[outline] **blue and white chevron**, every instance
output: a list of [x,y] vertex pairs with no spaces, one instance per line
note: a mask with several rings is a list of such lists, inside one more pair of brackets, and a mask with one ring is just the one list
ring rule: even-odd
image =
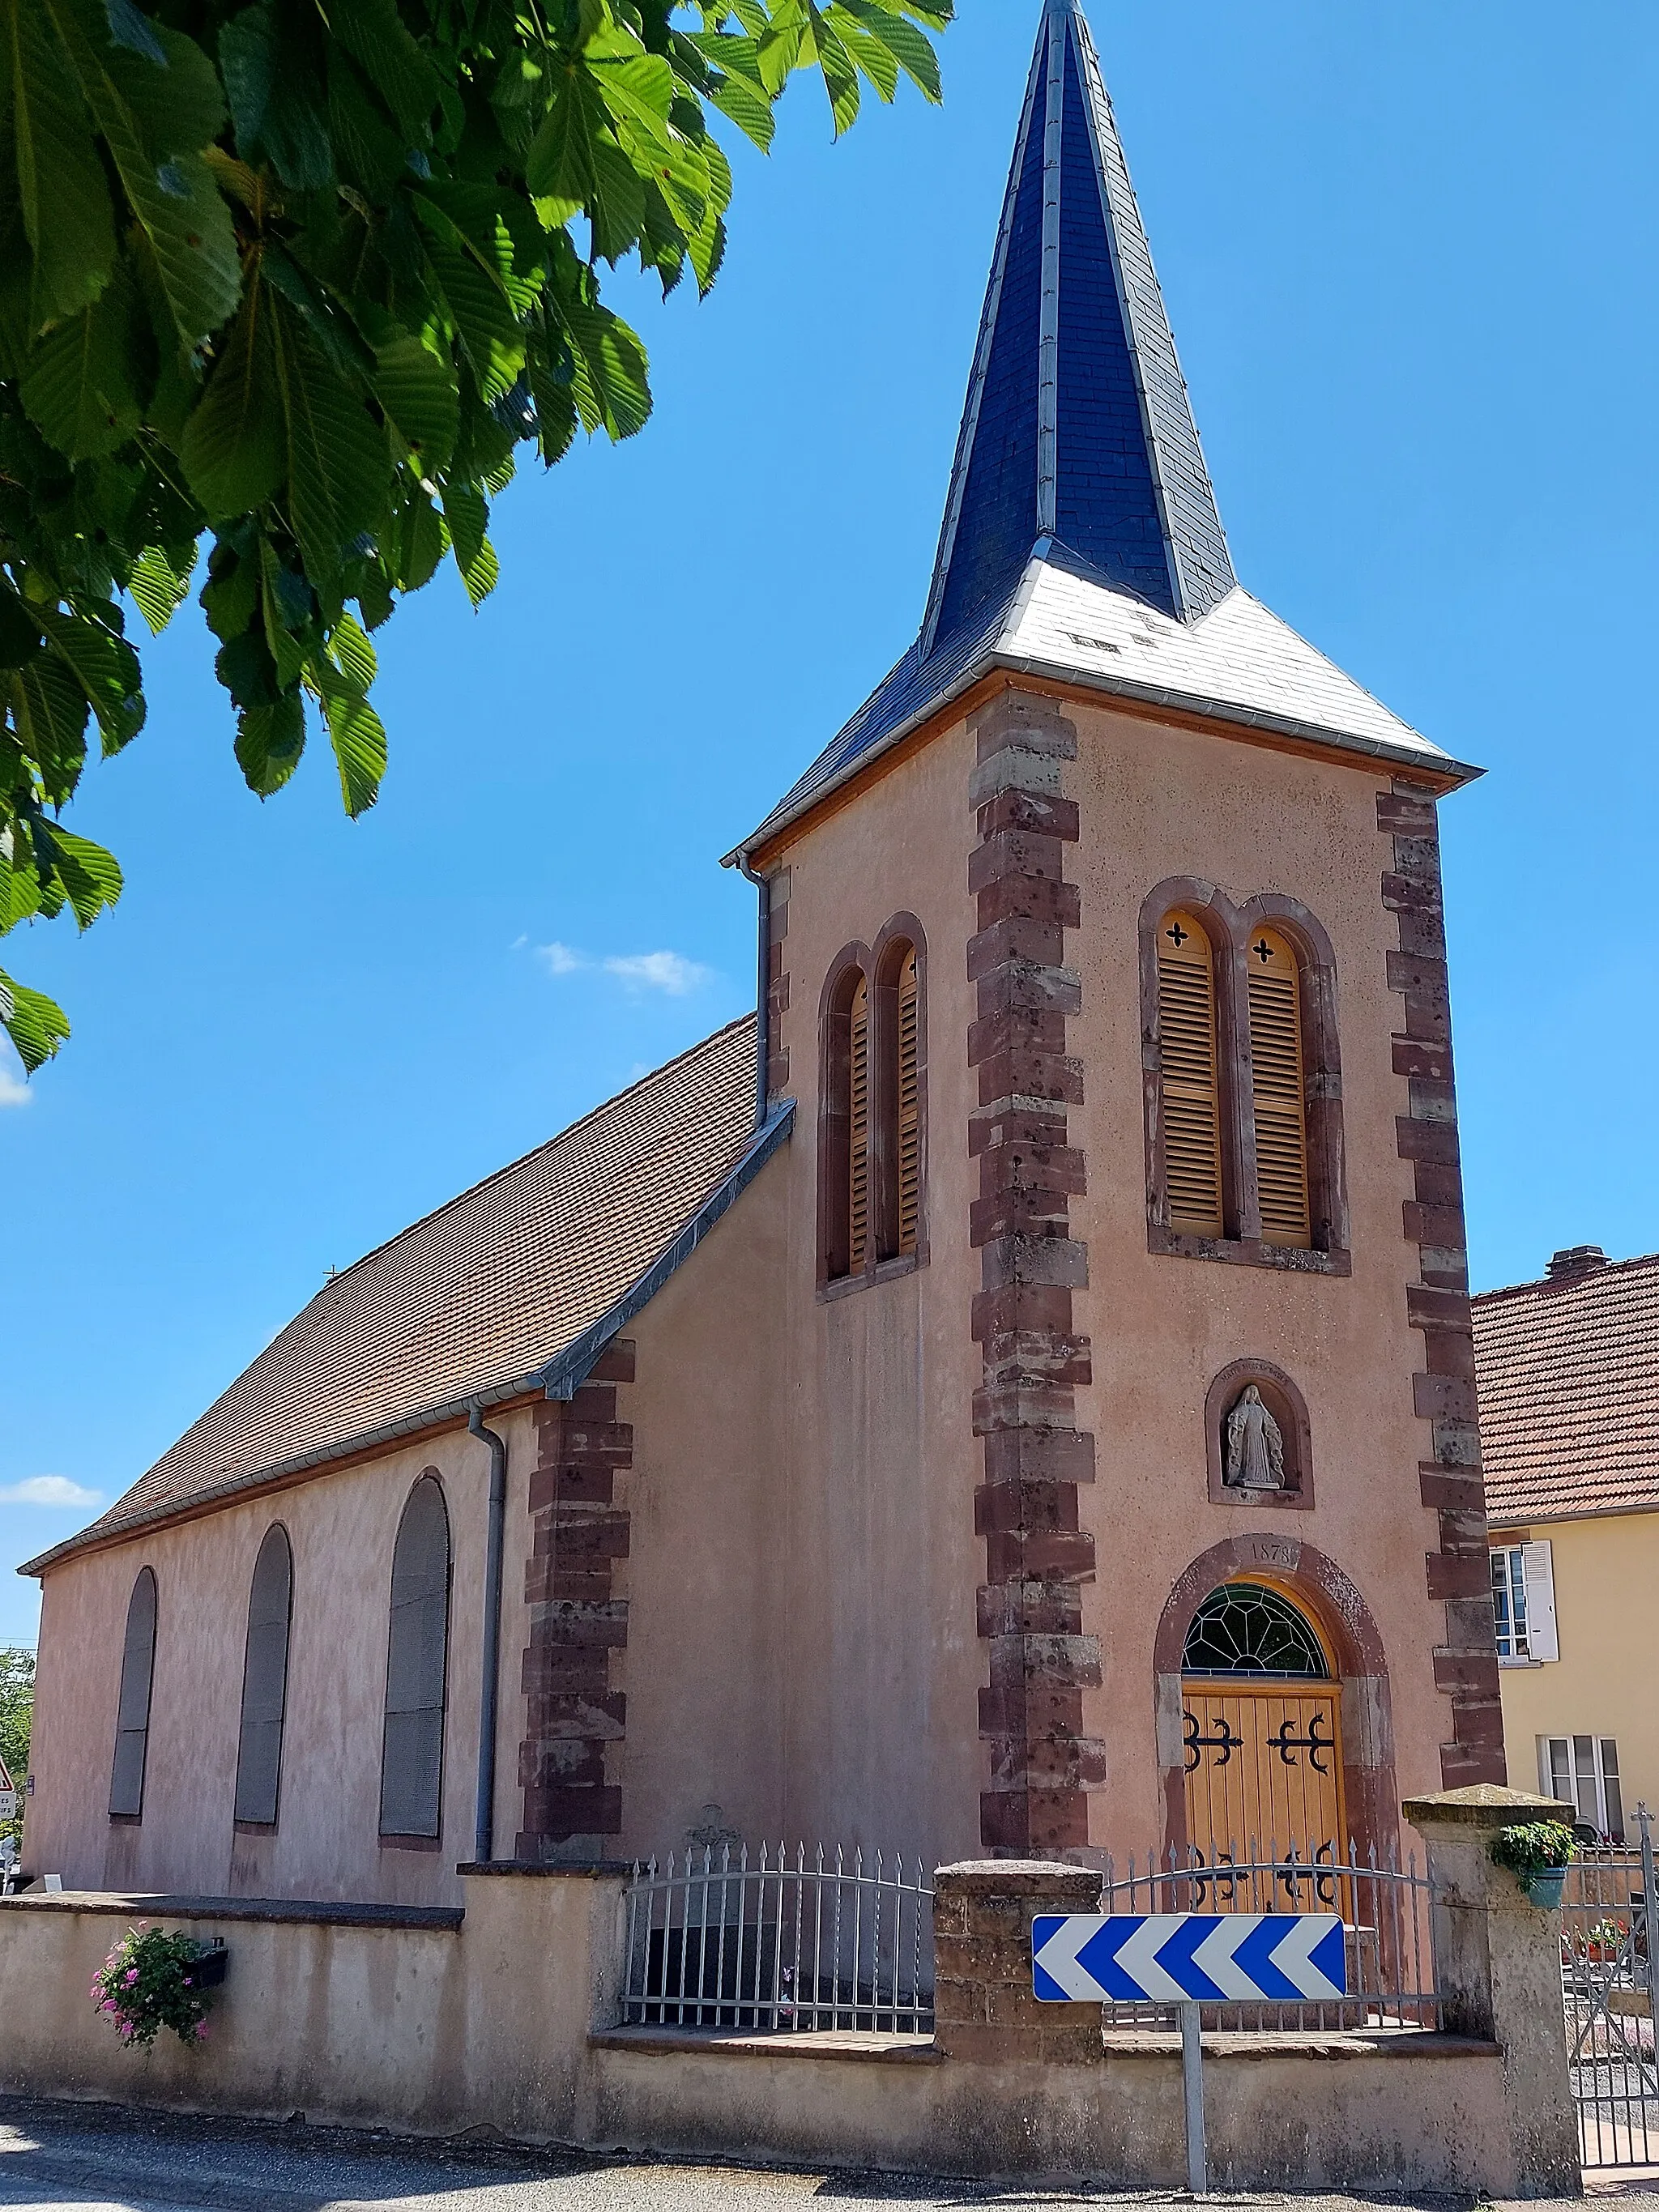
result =
[[1339,1999],[1346,1994],[1346,1957],[1342,1920],[1331,1914],[1192,1914],[1037,1916],[1032,1929],[1035,1995],[1047,2002],[1312,2001]]

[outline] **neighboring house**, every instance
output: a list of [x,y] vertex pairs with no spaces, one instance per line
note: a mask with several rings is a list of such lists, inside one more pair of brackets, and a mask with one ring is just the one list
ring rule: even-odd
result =
[[1485,1293],[1473,1302],[1506,1751],[1510,1781],[1576,1804],[1581,1823],[1616,1842],[1635,1837],[1630,1812],[1639,1800],[1659,1812],[1659,1718],[1654,1638],[1659,1619],[1659,1255],[1612,1264],[1596,1246],[1558,1252],[1544,1279]]
[[458,1860],[614,1858],[741,1835],[962,1856],[1392,1850],[1401,1795],[1503,1778],[1449,1026],[1436,803],[1474,775],[1382,706],[1237,583],[1097,58],[1076,0],[1046,0],[920,638],[731,860],[759,886],[763,994],[757,1010],[338,1276],[102,1520],[30,1565],[44,1582],[30,1854],[78,1886],[441,1902],[459,1895]]

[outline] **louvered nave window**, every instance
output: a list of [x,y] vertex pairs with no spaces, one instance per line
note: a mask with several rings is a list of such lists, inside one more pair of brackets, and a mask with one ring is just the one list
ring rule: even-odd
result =
[[399,1523],[393,1554],[380,1831],[382,1835],[432,1838],[440,1836],[450,1573],[449,1523],[440,1482],[428,1474],[415,1484]]
[[263,1540],[255,1565],[250,1593],[234,1808],[237,1820],[272,1826],[277,1820],[289,1656],[292,1585],[292,1555],[287,1534],[280,1524],[273,1524]]
[[1305,1073],[1300,975],[1297,959],[1289,944],[1274,932],[1254,932],[1248,948],[1249,1029],[1253,1071],[1253,1101],[1262,1238],[1266,1243],[1300,1249],[1310,1245]]
[[108,1810],[112,1817],[137,1820],[143,1813],[156,1634],[157,1595],[155,1574],[147,1565],[141,1569],[131,1592],[126,1620],[118,1696],[116,1736]]
[[858,1273],[866,1267],[869,1244],[871,1187],[869,1153],[871,1088],[870,1006],[867,980],[860,976],[852,1001],[849,1025],[848,1273]]
[[912,947],[900,969],[897,994],[896,1141],[896,1149],[897,1211],[896,1248],[900,1255],[914,1254],[918,1247],[921,1187],[920,1054],[920,996],[916,952]]
[[1166,915],[1158,926],[1157,968],[1164,1162],[1170,1226],[1176,1232],[1218,1237],[1223,1235],[1223,1197],[1214,955],[1209,939],[1194,917],[1179,911]]

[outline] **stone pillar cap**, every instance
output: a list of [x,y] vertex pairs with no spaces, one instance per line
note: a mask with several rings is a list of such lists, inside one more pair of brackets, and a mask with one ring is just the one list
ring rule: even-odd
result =
[[1575,1808],[1560,1802],[1496,1784],[1482,1783],[1408,1799],[1401,1805],[1405,1819],[1415,1827],[1450,1825],[1495,1830],[1504,1826],[1555,1819],[1571,1826],[1577,1818]]
[[983,1859],[943,1865],[935,1870],[936,1879],[947,1876],[958,1881],[970,1879],[1012,1888],[1036,1877],[1047,1881],[1062,1877],[1100,1887],[1105,1878],[1098,1870],[1069,1863],[998,1859]]

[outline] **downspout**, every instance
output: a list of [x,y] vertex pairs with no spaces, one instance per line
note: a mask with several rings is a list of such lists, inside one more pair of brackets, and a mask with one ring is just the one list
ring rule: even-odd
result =
[[501,1436],[484,1425],[479,1405],[475,1401],[468,1408],[469,1433],[486,1443],[490,1453],[487,1533],[478,1761],[475,1812],[474,1862],[484,1865],[493,1859],[504,1534],[507,1447]]
[[769,1102],[770,1016],[770,927],[771,892],[769,880],[754,871],[745,854],[738,861],[742,872],[757,888],[758,904],[757,995],[757,1130],[766,1123]]

